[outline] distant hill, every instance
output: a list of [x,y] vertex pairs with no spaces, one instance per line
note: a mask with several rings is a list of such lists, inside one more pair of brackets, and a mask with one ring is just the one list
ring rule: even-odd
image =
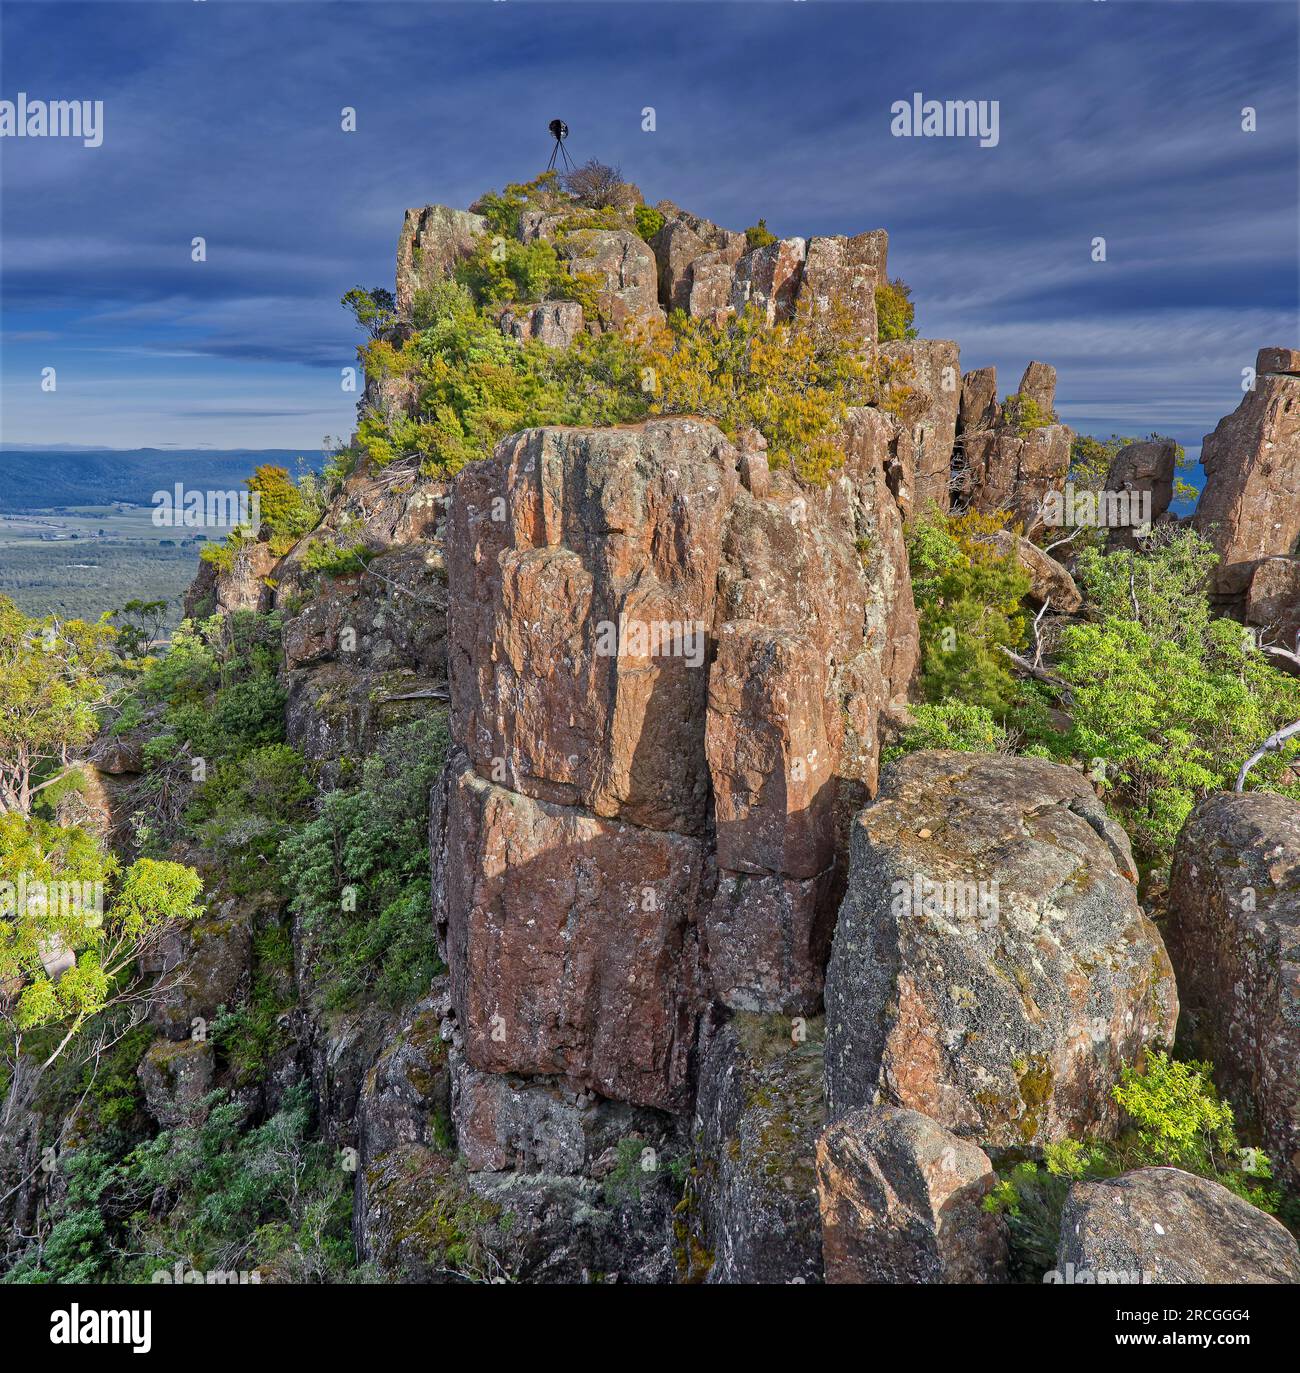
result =
[[274,463],[296,473],[300,465],[318,471],[324,460],[319,451],[279,450],[181,450],[156,449],[122,450],[19,448],[0,448],[0,512],[107,504],[118,500],[148,506],[155,491],[172,488],[178,481],[188,488],[224,490],[241,488],[244,480],[259,463]]

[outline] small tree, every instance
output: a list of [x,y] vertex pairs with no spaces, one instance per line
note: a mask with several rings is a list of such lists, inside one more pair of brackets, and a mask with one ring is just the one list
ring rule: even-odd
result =
[[[59,827],[39,819],[7,814],[0,819],[0,1053],[9,1076],[6,1116],[29,1099],[39,1075],[59,1058],[93,1018],[125,1003],[153,999],[164,987],[148,984],[144,965],[153,962],[163,938],[200,914],[201,879],[192,868],[173,862],[141,858],[122,873],[116,858],[103,852],[90,834],[76,827]],[[39,1054],[26,1053],[34,1036],[42,1041]],[[104,896],[109,887],[116,889],[111,901]]]
[[29,814],[35,797],[68,773],[70,751],[89,742],[98,727],[98,708],[107,703],[110,692],[103,677],[116,660],[111,648],[116,633],[110,625],[48,617],[39,621],[25,616],[11,599],[0,595],[0,813]]
[[392,327],[396,319],[396,303],[392,292],[382,287],[366,290],[358,286],[351,289],[341,299],[341,304],[353,314],[358,324],[366,330],[370,338],[378,338]]
[[591,159],[582,166],[566,173],[562,179],[562,186],[588,208],[597,209],[614,204],[620,189],[626,184],[619,168]]
[[132,599],[116,610],[109,612],[107,619],[116,621],[117,638],[114,646],[119,656],[128,662],[137,663],[147,657],[166,620],[168,605],[167,600],[154,600]]
[[903,281],[897,278],[877,286],[875,296],[878,320],[878,337],[881,342],[915,339],[919,334],[913,324],[915,308],[911,298],[911,288]]
[[777,242],[776,235],[768,229],[765,218],[760,217],[756,225],[750,226],[745,232],[747,247],[751,250],[765,247]]

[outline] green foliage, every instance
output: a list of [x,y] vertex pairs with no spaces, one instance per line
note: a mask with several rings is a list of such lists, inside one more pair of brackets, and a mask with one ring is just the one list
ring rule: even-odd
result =
[[1004,719],[1018,699],[1018,689],[1002,648],[1017,649],[1023,638],[1026,624],[1021,605],[1031,581],[1012,551],[1002,555],[986,536],[1003,525],[1000,519],[969,513],[952,517],[930,510],[914,521],[907,535],[913,590],[920,617],[922,660],[921,680],[926,699],[933,704],[953,700],[980,708],[996,719]]
[[1022,436],[1028,435],[1032,430],[1057,422],[1055,413],[1051,411],[1043,412],[1034,398],[1023,392],[1005,397],[1002,408],[1002,417],[1004,422]]
[[265,1073],[278,1053],[290,1044],[291,1036],[282,1019],[296,1003],[291,934],[287,927],[275,925],[258,932],[253,941],[253,969],[248,996],[241,1004],[231,1009],[221,1008],[211,1027],[212,1040],[239,1083],[250,1083]]
[[643,204],[635,207],[633,214],[637,235],[649,243],[663,226],[665,222],[663,214],[655,208]]
[[582,298],[581,284],[573,276],[566,261],[560,257],[553,243],[542,239],[523,244],[518,239],[482,236],[476,242],[473,250],[456,268],[456,279],[470,290],[476,302],[483,304],[525,303],[545,300]]
[[[1085,553],[1080,560],[1079,579],[1100,617],[1099,622],[1068,625],[1061,634],[1055,669],[1070,687],[1073,730],[1059,745],[1067,756],[1088,761],[1098,782],[1111,789],[1141,857],[1164,861],[1195,802],[1211,791],[1231,788],[1241,763],[1269,734],[1300,716],[1300,683],[1274,669],[1240,625],[1212,617],[1204,593],[1205,578],[1216,559],[1203,540],[1188,530],[1160,537],[1146,555]],[[1295,796],[1295,786],[1282,781],[1287,760],[1297,755],[1293,744],[1258,766],[1256,785]]]
[[98,709],[108,697],[105,675],[117,662],[111,648],[116,633],[110,626],[52,617],[36,621],[24,615],[10,598],[0,595],[0,812],[29,813],[35,796],[62,774],[67,753],[87,744],[98,728]]
[[200,560],[212,564],[219,573],[228,574],[234,569],[239,543],[233,531],[227,540],[220,543],[207,543],[199,551]]
[[824,310],[802,302],[793,319],[769,326],[760,311],[751,306],[719,325],[675,312],[667,325],[649,326],[638,339],[644,381],[649,381],[652,413],[701,415],[712,419],[729,436],[748,426],[758,429],[767,442],[769,463],[773,468],[789,468],[802,483],[823,486],[844,458],[834,437],[848,407],[881,401],[885,388],[885,369],[865,355],[853,317],[840,301],[834,301]]
[[263,463],[246,482],[249,491],[257,495],[262,528],[274,546],[290,545],[316,526],[323,510],[324,499],[320,484],[313,474],[306,473],[296,482],[285,468]]
[[849,405],[876,404],[896,412],[912,392],[891,362],[873,363],[866,355],[851,315],[838,301],[819,311],[805,303],[792,319],[770,327],[755,308],[719,325],[675,313],[668,323],[645,325],[641,330],[580,336],[569,350],[552,350],[533,340],[521,342],[505,337],[491,311],[477,304],[465,286],[447,282],[422,294],[420,332],[399,349],[382,340],[365,351],[367,373],[410,375],[419,393],[415,416],[368,414],[359,425],[359,441],[377,466],[418,455],[426,472],[445,476],[488,454],[501,437],[529,427],[552,424],[609,425],[634,421],[647,413],[700,415],[713,419],[727,434],[752,425],[765,436],[772,465],[790,467],[802,481],[820,485],[843,459],[833,436]]
[[[12,812],[0,817],[0,879],[7,884],[0,892],[0,984],[9,992],[0,1003],[0,1047],[11,1075],[17,1070],[24,1044],[33,1032],[56,1027],[67,1037],[55,1046],[55,1058],[92,1018],[131,994],[141,974],[136,962],[167,933],[200,915],[201,880],[193,869],[174,862],[140,858],[124,870],[115,857],[102,851],[94,838],[79,828],[57,826]],[[54,952],[74,954],[74,964],[52,977],[44,962]]]
[[752,250],[768,246],[778,241],[776,236],[767,227],[765,218],[760,218],[757,224],[746,229],[745,233],[748,250]]
[[363,765],[361,784],[355,791],[335,790],[321,799],[318,817],[284,843],[280,856],[291,892],[290,905],[300,916],[311,947],[310,970],[328,1005],[354,1005],[363,995],[391,1006],[407,1005],[424,993],[438,966],[429,900],[427,830],[430,789],[441,768],[449,742],[444,716],[409,722],[390,731]]
[[331,539],[317,539],[308,544],[303,555],[302,565],[305,570],[331,577],[344,577],[364,570],[373,553],[362,544],[343,545]]
[[1008,734],[985,707],[954,699],[933,703],[920,703],[912,708],[913,723],[907,728],[899,742],[884,751],[883,760],[888,761],[913,751],[935,749],[982,753],[993,753],[1007,750],[1009,746]]
[[213,1096],[203,1123],[166,1130],[123,1156],[98,1145],[78,1148],[60,1161],[68,1191],[53,1207],[54,1223],[43,1244],[26,1250],[3,1280],[16,1283],[151,1282],[155,1273],[175,1266],[208,1274],[258,1271],[262,1282],[319,1282],[342,1279],[355,1262],[349,1235],[351,1175],[341,1169],[336,1151],[310,1136],[309,1091],[302,1085],[290,1091],[281,1110],[264,1124],[245,1129],[246,1107]]
[[558,173],[549,170],[530,182],[508,184],[503,193],[488,192],[479,199],[471,209],[485,218],[488,236],[514,237],[518,235],[523,211],[533,209],[552,209],[564,203],[558,189]]
[[915,307],[911,297],[911,290],[905,282],[897,278],[877,286],[875,292],[879,342],[916,339],[919,331],[914,326]]
[[168,604],[166,600],[148,600],[133,597],[121,607],[111,612],[105,617],[105,621],[116,621],[117,636],[113,647],[126,664],[135,668],[148,657],[168,615]]
[[345,293],[340,303],[353,314],[359,326],[365,329],[372,338],[378,337],[392,327],[396,318],[395,300],[392,292],[383,287],[366,290],[358,286]]
[[221,862],[226,883],[236,894],[280,889],[276,861],[280,845],[300,820],[315,793],[302,756],[286,743],[271,743],[252,748],[246,753],[218,761],[205,782],[200,785],[185,812],[185,824],[205,849]]
[[1054,1268],[1063,1206],[1072,1182],[1109,1178],[1140,1167],[1171,1166],[1214,1180],[1265,1211],[1276,1212],[1282,1200],[1278,1191],[1266,1185],[1271,1176],[1271,1162],[1261,1151],[1240,1147],[1230,1106],[1217,1096],[1210,1063],[1177,1061],[1160,1052],[1149,1053],[1142,1073],[1126,1066],[1112,1093],[1124,1112],[1124,1128],[1116,1141],[1068,1139],[1045,1147],[1042,1163],[1023,1161],[1010,1168],[985,1200],[985,1209],[1006,1216],[1012,1243],[1012,1276],[1022,1281],[1041,1282],[1044,1273]]

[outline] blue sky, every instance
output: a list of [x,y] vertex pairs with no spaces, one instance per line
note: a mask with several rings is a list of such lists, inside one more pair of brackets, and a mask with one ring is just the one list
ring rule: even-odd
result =
[[[558,114],[571,124],[571,153],[617,163],[651,201],[665,197],[736,229],[763,217],[781,235],[889,229],[891,270],[913,286],[922,335],[957,339],[965,368],[995,364],[1005,393],[1031,357],[1056,364],[1061,418],[1089,433],[1166,431],[1192,447],[1240,400],[1240,372],[1262,344],[1297,344],[1297,7],[1291,3],[787,3],[295,3],[57,3],[0,9],[0,98],[104,99],[104,145],[49,139],[0,139],[1,440],[13,443],[317,448],[324,435],[350,432],[355,398],[340,391],[340,369],[352,362],[356,332],[336,302],[352,284],[391,284],[396,237],[406,206],[435,202],[466,206],[480,191],[535,174],[548,156],[547,121]],[[928,98],[999,100],[1000,144],[890,136],[890,104],[919,90]],[[357,108],[357,132],[340,130],[341,106]],[[1258,131],[1241,131],[1242,106],[1258,109]],[[57,392],[40,391],[41,368],[57,368]],[[1106,237],[1108,262],[1089,260],[1093,237]],[[207,239],[207,262],[190,261],[193,236]],[[641,131],[645,105],[656,107],[657,131]]]

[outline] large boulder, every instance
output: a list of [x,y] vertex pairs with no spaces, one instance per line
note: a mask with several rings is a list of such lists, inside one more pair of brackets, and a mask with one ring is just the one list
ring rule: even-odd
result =
[[803,1283],[821,1281],[821,1242],[815,1162],[816,1142],[825,1118],[822,1096],[822,1028],[820,1021],[793,1022],[783,1017],[738,1015],[715,1034],[702,1063],[695,1112],[696,1171],[691,1219],[698,1227],[698,1243],[711,1258],[706,1283]]
[[1300,557],[1270,557],[1261,560],[1254,567],[1245,600],[1244,613],[1245,623],[1259,630],[1261,641],[1294,652],[1300,651]]
[[480,215],[439,205],[407,209],[398,243],[396,279],[396,305],[399,318],[410,321],[416,292],[430,287],[451,276],[457,264],[473,251],[477,239],[486,229],[486,220]]
[[1008,1244],[1005,1221],[985,1209],[984,1201],[997,1182],[990,1160],[977,1146],[954,1135],[918,1112],[889,1106],[870,1106],[853,1112],[829,1126],[816,1145],[826,1282],[839,1284],[990,1283],[1006,1281]]
[[803,238],[780,239],[766,246],[749,250],[737,262],[733,278],[731,307],[739,313],[751,304],[757,308],[761,316],[769,325],[793,317],[807,251],[807,243]]
[[1191,1039],[1216,1066],[1220,1083],[1242,1119],[1254,1127],[1280,1178],[1300,1186],[1300,926],[1300,804],[1282,796],[1256,792],[1212,795],[1196,807],[1179,836],[1172,866],[1165,932]]
[[999,416],[996,370],[993,366],[970,371],[964,374],[961,380],[961,391],[959,401],[958,427],[961,434],[970,434],[992,428]]
[[645,323],[663,319],[663,312],[658,303],[657,263],[650,245],[627,229],[581,229],[567,232],[558,239],[557,248],[574,274],[596,277],[596,319],[587,321],[590,326],[605,330],[622,330],[630,323]]
[[207,1112],[206,1098],[213,1089],[215,1077],[215,1059],[213,1045],[207,1041],[158,1039],[151,1045],[138,1066],[137,1073],[145,1095],[146,1109],[163,1129],[200,1124]]
[[1046,363],[1031,361],[1027,366],[1018,388],[1017,394],[1033,403],[1044,420],[1054,418],[1054,405],[1057,376],[1055,368]]
[[947,340],[916,339],[891,341],[881,345],[881,354],[905,364],[908,374],[900,380],[915,389],[926,399],[926,407],[912,427],[915,462],[914,500],[918,510],[930,506],[946,512],[950,505],[953,455],[963,384],[957,343]]
[[1178,446],[1173,439],[1153,439],[1129,444],[1120,449],[1111,465],[1105,484],[1106,492],[1127,497],[1127,524],[1117,524],[1110,527],[1109,550],[1135,548],[1138,534],[1164,516],[1172,500]]
[[1013,553],[1021,568],[1029,575],[1031,581],[1029,596],[1040,605],[1050,603],[1052,610],[1060,614],[1072,614],[1082,607],[1083,597],[1068,569],[1031,541],[1008,530],[999,530],[985,537],[985,541],[994,546],[1003,557]]
[[570,347],[583,331],[584,317],[582,305],[574,301],[546,301],[535,305],[512,305],[505,308],[499,318],[500,327],[507,336],[519,341],[537,340],[547,347],[561,350]]
[[1206,480],[1193,519],[1194,527],[1213,542],[1222,559],[1215,573],[1215,594],[1225,602],[1238,600],[1246,590],[1255,564],[1264,557],[1296,554],[1300,531],[1300,375],[1285,367],[1296,356],[1292,349],[1262,349],[1257,357],[1255,382],[1232,414],[1224,418],[1203,443],[1201,458]]
[[1067,1137],[1115,1134],[1119,1123],[1111,1089],[1125,1067],[1140,1063],[1147,1048],[1171,1043],[1178,1007],[1172,972],[1158,932],[1136,900],[1136,869],[1127,838],[1078,771],[1038,759],[928,751],[905,756],[886,770],[877,800],[862,811],[853,825],[848,887],[836,928],[827,980],[827,1090],[832,1119],[877,1102],[919,1110],[955,1133],[990,1146],[1040,1146]]
[[1141,1168],[1109,1180],[1073,1184],[1064,1207],[1056,1271],[1044,1279],[1055,1282],[1176,1284],[1300,1284],[1300,1253],[1295,1238],[1278,1222],[1217,1183],[1173,1168]]

